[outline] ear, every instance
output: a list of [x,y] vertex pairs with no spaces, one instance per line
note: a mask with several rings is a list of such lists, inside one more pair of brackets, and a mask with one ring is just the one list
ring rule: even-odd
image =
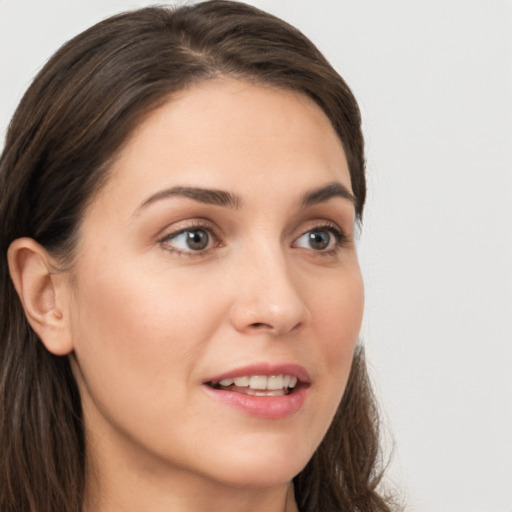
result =
[[55,355],[65,355],[70,353],[73,349],[72,339],[69,322],[69,304],[66,300],[69,294],[67,289],[68,281],[62,273],[52,272],[52,260],[47,251],[31,238],[21,238],[13,241],[8,250],[8,261],[11,277],[22,304],[27,318],[30,324],[48,350]]

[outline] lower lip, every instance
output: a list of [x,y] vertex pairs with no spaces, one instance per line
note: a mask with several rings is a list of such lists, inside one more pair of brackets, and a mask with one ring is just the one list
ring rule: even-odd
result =
[[298,412],[302,407],[305,401],[307,394],[307,387],[302,385],[297,388],[290,394],[281,396],[255,396],[242,393],[215,389],[205,385],[204,386],[208,393],[216,399],[248,415],[260,418],[269,419],[279,419],[284,418]]

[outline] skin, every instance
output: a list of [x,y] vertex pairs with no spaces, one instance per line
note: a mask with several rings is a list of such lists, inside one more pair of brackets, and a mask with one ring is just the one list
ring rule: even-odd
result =
[[[42,341],[55,353],[69,353],[83,403],[87,445],[87,511],[245,511],[290,512],[296,510],[290,480],[305,466],[325,434],[344,391],[363,312],[363,286],[354,243],[354,206],[350,200],[337,196],[307,207],[300,202],[307,192],[337,181],[351,192],[350,177],[343,148],[326,115],[309,99],[296,93],[227,79],[216,79],[185,90],[149,116],[130,137],[112,167],[109,181],[93,200],[84,217],[72,270],[55,276],[44,297],[45,311],[54,310],[53,323],[62,323],[57,339],[40,327]],[[256,362],[293,363],[305,367],[312,378],[305,403],[297,413],[280,419],[256,418],[215,400],[204,390],[204,379]],[[227,191],[239,198],[238,208],[209,204],[176,194],[155,199],[154,195],[177,185]],[[194,252],[177,233],[186,228],[207,230],[211,241],[205,250]],[[307,234],[322,232],[330,242],[326,251],[310,245]],[[38,265],[12,263],[12,268],[33,269]],[[339,243],[332,233],[333,228],[343,234]]]

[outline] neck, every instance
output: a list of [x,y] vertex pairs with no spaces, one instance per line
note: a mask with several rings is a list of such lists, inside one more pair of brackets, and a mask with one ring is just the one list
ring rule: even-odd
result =
[[102,489],[88,485],[83,512],[140,512],[140,510],[150,510],[154,512],[254,512],[298,512],[294,497],[292,482],[268,489],[251,490],[231,488],[217,484],[192,486],[190,482],[184,486],[180,486],[176,481],[164,486],[156,482],[141,482],[137,479],[137,483],[121,482],[103,482]]
[[267,488],[240,488],[199,475],[190,473],[183,469],[160,468],[156,471],[154,465],[149,466],[140,460],[137,464],[128,460],[123,463],[115,463],[121,459],[116,458],[110,459],[102,458],[101,464],[92,464],[90,458],[86,466],[86,482],[83,512],[139,512],[144,509],[158,512],[298,512],[294,497],[293,482],[287,482]]

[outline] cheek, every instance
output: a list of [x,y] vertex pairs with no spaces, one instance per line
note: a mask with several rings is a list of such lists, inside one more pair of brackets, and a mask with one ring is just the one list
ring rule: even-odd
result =
[[[170,397],[176,401],[186,393],[192,377],[193,363],[199,359],[210,334],[216,327],[220,314],[211,306],[217,304],[210,295],[208,282],[201,281],[192,284],[187,280],[161,272],[152,274],[139,265],[124,266],[120,264],[108,268],[88,267],[84,265],[84,270],[78,284],[78,299],[74,312],[73,326],[76,356],[83,379],[90,394],[105,414],[110,410],[117,414],[128,408],[132,410],[138,404],[145,407],[148,415],[158,415],[159,405],[161,410],[168,410]],[[151,406],[147,401],[151,396]]]
[[[108,346],[115,350],[128,348],[130,352],[138,349],[143,352],[150,351],[153,345],[174,350],[186,349],[194,345],[193,340],[201,340],[200,328],[204,326],[206,332],[210,327],[210,322],[215,321],[213,293],[208,282],[203,279],[189,279],[178,272],[174,273],[145,268],[135,260],[132,264],[126,265],[121,264],[109,267],[86,266],[78,284],[78,300],[75,310],[77,322],[77,335],[94,331],[97,336],[87,336],[89,342],[95,343],[108,336]],[[191,339],[192,343],[173,343],[174,339]],[[199,315],[201,319],[200,324],[196,321]]]
[[[339,355],[344,353],[356,342],[361,326],[364,307],[364,288],[361,274],[358,266],[354,266],[354,270],[345,273],[337,279],[326,280],[324,287],[317,286],[311,290],[310,294],[316,298],[312,302],[312,315],[313,323],[320,336],[325,348],[326,356]],[[338,360],[329,360],[334,364]]]
[[316,364],[325,370],[320,377],[322,383],[322,393],[319,399],[323,406],[317,410],[328,411],[332,418],[345,390],[352,362],[355,347],[359,334],[362,320],[364,305],[364,289],[361,274],[357,266],[353,271],[345,274],[339,279],[333,279],[328,281],[321,292],[321,286],[311,290],[312,303],[312,326],[315,331],[319,347],[315,354],[318,359]]

